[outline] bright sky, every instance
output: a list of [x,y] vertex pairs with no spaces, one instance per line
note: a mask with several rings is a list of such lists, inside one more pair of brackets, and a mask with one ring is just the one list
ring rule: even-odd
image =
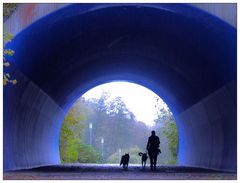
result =
[[126,82],[111,82],[109,83],[103,84],[96,87],[95,87],[87,92],[82,96],[86,98],[86,99],[93,98],[100,98],[101,95],[103,91],[105,91],[109,92],[112,98],[117,97],[115,96],[120,96],[130,111],[133,112],[136,117],[137,120],[145,123],[150,126],[152,126],[156,117],[156,110],[155,106],[157,103],[156,98],[159,98],[159,102],[161,106],[167,107],[167,106],[162,100],[162,99],[153,92],[150,90],[140,85],[132,83]]

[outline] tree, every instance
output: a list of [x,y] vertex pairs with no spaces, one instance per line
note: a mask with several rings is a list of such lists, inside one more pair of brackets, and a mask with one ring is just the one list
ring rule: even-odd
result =
[[[14,38],[13,34],[7,32],[5,28],[4,27],[3,38],[3,44],[4,42],[3,51],[3,67],[5,68],[3,74],[3,85],[5,86],[9,83],[16,84],[17,82],[17,80],[16,79],[12,79],[9,73],[7,71],[6,73],[6,68],[10,66],[10,62],[8,60],[7,62],[7,57],[12,57],[14,53],[15,52],[11,49],[6,49],[5,47],[8,42],[12,42],[10,41]],[[11,16],[15,9],[16,9],[17,5],[16,3],[4,3],[3,6],[3,15],[4,21]]]
[[[70,138],[76,137],[76,135],[71,136],[72,131],[74,134],[74,129],[77,129],[76,125],[82,124],[82,136],[79,141],[74,143],[79,145],[72,145],[71,148],[76,148],[75,150],[71,149],[72,153],[74,156],[71,160],[77,162],[75,152],[82,153],[82,157],[85,157],[84,149],[80,150],[78,149],[81,145],[87,148],[90,147],[96,152],[101,152],[101,138],[104,138],[104,151],[102,159],[102,162],[107,162],[107,158],[119,150],[119,148],[123,149],[127,149],[132,148],[136,146],[145,149],[146,147],[147,137],[149,133],[148,127],[143,123],[136,120],[134,114],[130,111],[128,109],[126,105],[120,97],[111,97],[109,93],[104,92],[99,99],[91,99],[85,100],[83,97],[76,101],[72,108],[69,110],[69,114],[74,111],[74,116],[85,116],[77,122],[74,122],[72,127],[67,126],[71,131],[69,134]],[[89,138],[90,134],[89,123],[92,123],[93,129],[92,127],[93,143],[91,147],[89,144]],[[91,153],[89,152],[89,157],[84,160],[81,158],[79,158],[81,162],[90,162],[90,157]],[[68,119],[72,120],[72,116],[68,116],[64,121],[69,121]],[[62,129],[62,133],[67,130],[63,125]],[[61,143],[63,148],[64,143]],[[64,148],[67,149],[67,146]]]
[[176,164],[177,162],[178,143],[178,134],[176,124],[177,123],[169,121],[167,122],[166,122],[163,128],[164,129],[163,132],[165,136],[169,139],[169,146],[172,157],[171,155],[171,161],[170,159],[169,164]]
[[15,11],[17,7],[17,3],[3,3],[3,15],[4,21],[11,16],[14,11]]
[[[15,52],[11,49],[6,49],[5,47],[8,42],[11,42],[12,38],[13,40],[13,35],[9,33],[6,31],[4,31],[3,38],[4,42],[3,53],[3,64],[4,68],[10,67],[10,63],[11,62],[7,61],[7,57],[12,57],[14,53]],[[16,84],[17,82],[17,80],[16,79],[12,79],[9,73],[5,71],[7,70],[5,69],[4,69],[3,78],[3,85],[5,86],[9,83]]]
[[[161,140],[161,146],[160,144],[163,154],[162,152],[162,156],[164,153],[165,158],[162,158],[160,153],[161,161],[165,164],[175,164],[177,163],[178,143],[178,135],[176,123],[172,113],[168,107],[164,106],[162,106],[159,100],[158,98],[156,108],[157,118],[153,121],[155,121],[155,125],[156,127]],[[170,151],[170,156],[166,155],[167,154],[163,151]]]
[[100,157],[98,152],[91,146],[88,145],[83,142],[82,138],[83,134],[83,130],[86,126],[84,122],[85,116],[84,118],[84,114],[78,114],[78,111],[75,105],[73,108],[71,108],[66,116],[62,125],[60,137],[60,155],[62,163],[69,162],[69,163],[78,162],[84,163],[89,162],[95,163],[99,162]]

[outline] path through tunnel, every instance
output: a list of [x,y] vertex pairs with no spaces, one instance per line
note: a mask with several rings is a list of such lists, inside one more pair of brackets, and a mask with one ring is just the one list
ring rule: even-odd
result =
[[14,57],[10,58],[12,65],[9,72],[19,80],[17,85],[4,87],[4,170],[10,170],[35,167],[60,163],[59,152],[59,135],[62,121],[67,111],[76,99],[91,88],[100,84],[114,80],[129,80],[149,88],[163,99],[171,109],[176,119],[179,135],[179,144],[178,161],[179,165],[192,166],[236,171],[237,163],[237,133],[236,128],[237,124],[236,63],[236,29],[219,19],[207,13],[188,5],[180,4],[75,4],[63,8],[52,13],[35,22],[18,34],[8,46],[15,51]]

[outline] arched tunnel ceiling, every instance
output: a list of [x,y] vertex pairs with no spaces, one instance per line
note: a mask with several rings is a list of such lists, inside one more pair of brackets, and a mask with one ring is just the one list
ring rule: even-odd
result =
[[[130,73],[145,77],[150,80],[158,80],[162,90],[155,88],[151,89],[162,96],[170,106],[174,106],[175,110],[180,112],[230,81],[236,79],[236,31],[225,23],[213,17],[187,5],[172,4],[138,5],[121,4],[115,5],[105,4],[97,5],[71,5],[47,16],[30,26],[18,35],[11,44],[12,49],[17,50],[13,61],[22,72],[39,86],[61,106],[63,107],[72,100],[69,96],[74,96],[73,91],[79,92],[75,87],[88,82],[94,78],[105,77],[113,74],[122,75],[122,79],[131,79],[123,75]],[[230,64],[225,64],[227,60]]]
[[[51,13],[59,9],[70,5],[71,4],[59,3],[30,3],[32,4],[23,3],[17,5],[17,9],[12,16],[4,21],[4,26],[8,28],[6,29],[15,35],[16,35],[25,28],[31,24],[35,21],[36,21],[50,13]],[[237,16],[236,18],[237,10],[237,4],[235,3],[191,3],[190,5],[194,7],[196,7],[213,15],[228,23],[234,27],[235,29],[237,26]]]

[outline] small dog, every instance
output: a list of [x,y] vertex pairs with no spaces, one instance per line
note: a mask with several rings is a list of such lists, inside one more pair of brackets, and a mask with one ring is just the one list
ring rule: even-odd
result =
[[143,153],[141,152],[140,151],[139,156],[142,156],[141,160],[142,158],[142,168],[144,169],[146,165],[146,162],[148,158],[147,153]]
[[123,169],[127,170],[128,168],[129,161],[130,157],[128,153],[124,153],[126,154],[122,156],[121,159],[120,166],[123,165]]

